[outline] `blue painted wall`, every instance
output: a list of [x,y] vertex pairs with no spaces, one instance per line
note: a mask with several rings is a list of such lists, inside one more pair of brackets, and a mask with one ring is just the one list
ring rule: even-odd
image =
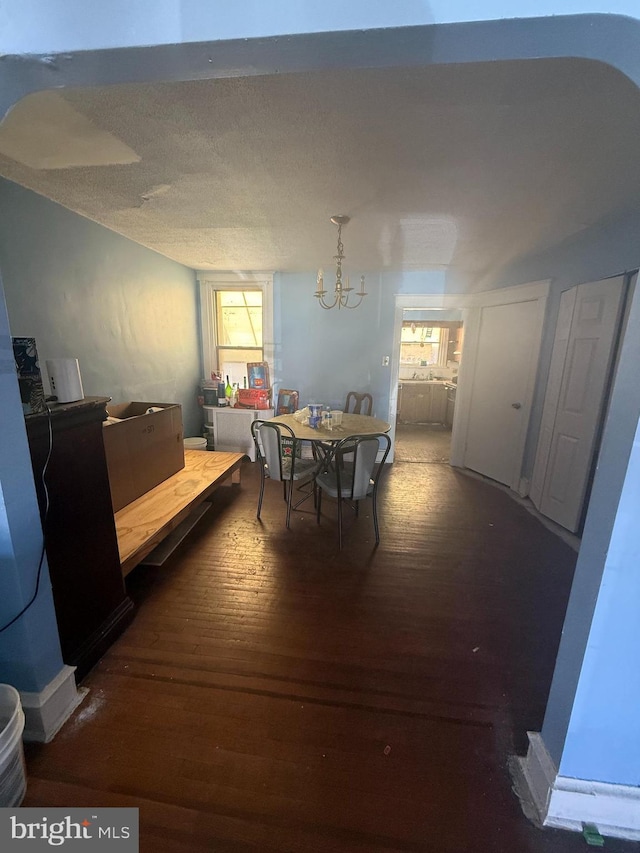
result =
[[196,309],[196,273],[8,181],[0,180],[0,215],[4,224],[0,232],[0,267],[3,275],[9,321],[12,336],[35,336],[43,374],[47,358],[78,357],[85,396],[111,396],[115,403],[130,400],[181,403],[186,436],[200,434],[202,429],[196,398],[200,374],[199,330]]
[[[359,307],[353,310],[321,309],[313,295],[316,285],[316,272],[279,274],[274,277],[275,339],[275,369],[274,386],[299,389],[301,406],[311,402],[342,408],[349,390],[372,393],[374,400],[374,414],[385,421],[389,416],[390,368],[382,365],[383,357],[392,355],[394,326],[395,296],[399,294],[437,294],[448,292],[446,274],[441,271],[429,271],[398,273],[369,273],[366,278],[367,296]],[[324,286],[330,291],[332,283],[328,274]]]
[[277,276],[280,293],[280,336],[276,343],[276,383],[281,386],[300,390],[300,403],[319,402],[334,408],[342,408],[348,391],[354,389],[371,392],[376,400],[376,411],[382,418],[385,414],[381,382],[381,369],[376,368],[382,361],[376,356],[380,351],[380,278],[376,275],[367,280],[368,295],[356,310],[322,310],[313,296],[316,278],[315,272],[306,274],[282,274]]
[[[43,539],[22,409],[2,289],[0,280],[0,599],[0,626],[6,625],[28,604],[35,592]],[[19,620],[0,634],[0,682],[11,684],[23,691],[40,692],[63,667],[46,558],[43,563],[38,595],[34,603]]]
[[640,645],[640,529],[638,522],[638,507],[640,503],[640,426],[637,430],[608,553],[563,753],[559,769],[562,775],[584,779],[615,782],[640,787],[640,728],[637,722],[640,705],[640,667],[637,662]]

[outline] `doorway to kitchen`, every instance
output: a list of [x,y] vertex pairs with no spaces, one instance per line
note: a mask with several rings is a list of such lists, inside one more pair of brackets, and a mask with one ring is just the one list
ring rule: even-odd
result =
[[420,463],[437,463],[448,464],[450,460],[451,430],[442,425],[433,424],[404,424],[398,423],[396,426],[395,461],[399,462]]
[[463,343],[463,328],[461,309],[440,310],[408,307],[403,309],[398,358],[398,378],[395,437],[395,460],[401,462],[430,463],[449,463],[457,381]]

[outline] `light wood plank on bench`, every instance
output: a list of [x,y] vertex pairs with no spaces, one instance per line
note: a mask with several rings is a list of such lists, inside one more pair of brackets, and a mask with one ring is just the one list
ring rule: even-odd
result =
[[240,467],[245,457],[243,453],[189,450],[185,448],[185,468],[173,475],[163,482],[120,510],[115,515],[116,530],[122,571],[125,576],[179,524],[187,517],[193,508],[204,500],[225,481],[240,482]]

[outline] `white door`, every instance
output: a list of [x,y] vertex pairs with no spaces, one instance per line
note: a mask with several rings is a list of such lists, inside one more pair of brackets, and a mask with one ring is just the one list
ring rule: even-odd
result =
[[523,452],[529,420],[533,385],[538,362],[542,323],[541,299],[481,307],[475,357],[467,351],[464,358],[474,360],[464,456],[464,465],[519,492]]
[[532,500],[542,513],[574,533],[579,526],[604,403],[621,312],[624,278],[620,277],[581,285],[563,293],[535,463],[531,494]]

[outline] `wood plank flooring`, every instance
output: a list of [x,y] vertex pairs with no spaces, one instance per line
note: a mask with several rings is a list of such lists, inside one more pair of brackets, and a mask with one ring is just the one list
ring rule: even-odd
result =
[[[508,756],[525,753],[527,729],[540,731],[576,554],[501,491],[440,464],[394,463],[380,488],[381,546],[376,550],[369,505],[346,524],[344,550],[338,551],[334,505],[324,501],[322,524],[317,526],[310,501],[293,514],[291,531],[286,530],[281,484],[267,483],[262,523],[255,516],[259,480],[254,465],[246,463],[241,485],[215,493],[213,508],[162,569],[138,566],[126,579],[138,609],[133,623],[84,681],[89,696],[50,744],[27,746],[28,791],[24,806],[139,806],[142,851],[384,853],[395,851],[518,851],[571,853],[586,848],[579,834],[538,829],[525,818],[510,783]],[[632,850],[631,844],[607,839],[607,851]]]

